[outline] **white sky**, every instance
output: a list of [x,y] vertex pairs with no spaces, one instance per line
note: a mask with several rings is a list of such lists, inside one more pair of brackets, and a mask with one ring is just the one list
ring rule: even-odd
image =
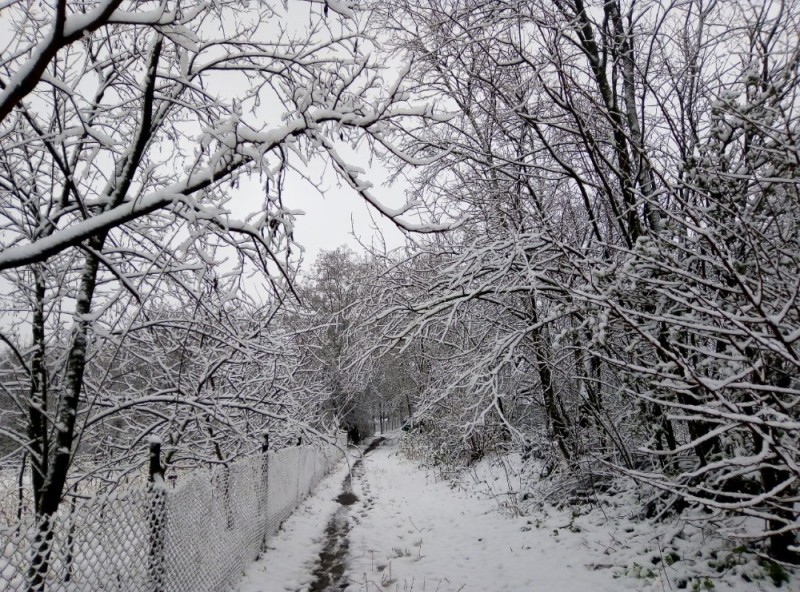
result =
[[[303,175],[288,168],[283,186],[282,200],[284,208],[295,212],[294,239],[303,249],[301,272],[307,272],[321,251],[331,251],[344,244],[357,253],[363,253],[366,248],[388,251],[405,245],[405,235],[390,221],[373,208],[349,186],[340,181],[332,166],[326,166],[324,155],[312,160],[307,167],[303,167]],[[372,182],[372,191],[384,205],[396,208],[406,203],[404,183],[387,183],[388,172],[375,160],[370,161],[368,153],[360,153],[341,147],[347,154],[347,162],[359,167],[367,173],[362,177]],[[264,182],[256,175],[241,178],[237,189],[233,189],[233,200],[226,205],[234,217],[240,219],[253,212],[263,200]]]
[[[331,167],[325,168],[321,162],[312,162],[309,167],[314,185],[293,173],[288,173],[284,189],[284,206],[293,210],[301,210],[305,213],[296,220],[294,238],[304,249],[302,268],[307,270],[322,250],[331,250],[345,244],[358,253],[364,249],[359,242],[381,250],[383,243],[390,250],[404,245],[404,236],[391,221],[387,220],[372,208],[349,187],[340,183]],[[351,163],[367,171],[366,177],[372,181],[375,195],[379,197],[382,203],[391,207],[397,207],[405,203],[403,187],[384,185],[387,173],[376,161],[370,162],[369,157],[363,150],[358,154],[342,146]],[[241,218],[254,211],[263,198],[263,186],[256,180],[246,181],[243,177],[241,187],[230,204],[234,218]],[[276,19],[274,23],[265,23],[265,27],[283,25],[303,31],[313,13],[321,13],[322,5],[299,2],[289,3],[289,8],[283,19]],[[242,80],[220,74],[214,92],[220,95],[240,96],[243,91]],[[9,30],[8,13],[0,12],[0,37]],[[285,110],[282,105],[270,111],[268,99],[263,110],[265,115],[271,113],[281,115]]]
[[[358,242],[381,249],[381,241],[385,241],[388,250],[404,245],[404,235],[388,220],[383,217],[373,209],[348,186],[339,186],[332,169],[323,173],[323,196],[307,182],[293,175],[287,178],[285,189],[286,207],[302,210],[306,213],[296,219],[295,240],[305,248],[303,268],[307,268],[314,261],[321,250],[332,250],[343,244],[358,252],[364,250]],[[383,185],[383,171],[376,165],[372,168],[366,163],[356,162],[367,171],[369,177],[375,179],[375,193],[382,198],[382,202],[394,206],[405,202],[402,187],[387,187]]]
[[[402,246],[405,241],[403,233],[392,223],[367,204],[352,188],[340,182],[330,164],[326,164],[323,159],[314,159],[305,167],[289,154],[292,164],[303,168],[303,174],[309,175],[311,181],[292,171],[288,170],[283,195],[283,207],[293,210],[302,210],[304,214],[296,218],[294,238],[304,249],[302,270],[308,270],[322,250],[332,250],[342,245],[347,245],[358,254],[364,250],[360,243],[381,250],[384,243],[387,251]],[[366,171],[365,178],[372,182],[373,191],[384,206],[399,207],[405,204],[404,186],[385,184],[389,173],[375,160],[371,160],[368,148],[362,144],[357,150],[343,142],[336,148],[350,163]],[[311,0],[307,2],[292,2],[287,5],[287,11],[273,23],[262,23],[267,30],[272,26],[286,26],[289,31],[300,34],[305,31],[309,21],[320,17],[324,4]],[[259,191],[259,201],[264,188],[256,181],[243,183],[235,201],[251,212],[253,203],[239,200],[249,198],[243,192]],[[269,108],[270,97],[265,96],[262,111],[266,121],[270,115],[281,114],[286,110],[282,104],[273,109]],[[235,80],[231,80],[229,90],[238,95],[242,89]],[[331,15],[330,23],[335,27],[336,19]],[[275,3],[276,9],[280,12],[279,4]],[[226,92],[223,88],[216,91]]]

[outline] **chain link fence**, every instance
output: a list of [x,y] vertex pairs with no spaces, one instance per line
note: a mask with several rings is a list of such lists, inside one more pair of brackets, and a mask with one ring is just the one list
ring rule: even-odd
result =
[[347,437],[340,437],[336,446],[299,446],[250,457],[208,471],[197,471],[173,489],[160,482],[67,502],[46,524],[29,515],[13,525],[0,528],[0,589],[18,592],[70,592],[103,591],[136,592],[214,592],[230,590],[238,583],[247,564],[254,560],[265,544],[301,501],[342,456]]

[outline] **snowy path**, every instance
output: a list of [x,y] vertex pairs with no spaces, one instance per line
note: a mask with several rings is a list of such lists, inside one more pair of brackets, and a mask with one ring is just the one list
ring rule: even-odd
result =
[[[342,467],[322,483],[312,499],[306,501],[270,543],[271,550],[249,569],[239,592],[313,591],[362,592],[396,591],[401,592],[603,592],[629,587],[606,570],[592,571],[586,567],[593,555],[582,546],[580,537],[558,540],[551,532],[531,527],[526,518],[509,518],[497,513],[495,501],[473,497],[433,478],[396,454],[396,437],[390,437],[379,447],[365,456],[353,474],[352,491],[359,499],[344,508],[336,500],[348,471]],[[330,560],[331,550],[346,555],[346,566],[340,580],[320,583],[320,554]],[[330,543],[331,525],[336,525],[336,538]]]
[[394,441],[390,440],[364,459],[364,476],[356,481],[356,487],[361,487],[366,505],[354,519],[356,523],[350,533],[349,592],[375,592],[383,590],[438,592],[564,592],[620,590],[620,582],[612,578],[610,573],[588,571],[580,560],[588,557],[586,551],[555,542],[550,533],[532,528],[524,517],[514,519],[498,514],[495,500],[472,497],[465,492],[452,489],[398,456]]

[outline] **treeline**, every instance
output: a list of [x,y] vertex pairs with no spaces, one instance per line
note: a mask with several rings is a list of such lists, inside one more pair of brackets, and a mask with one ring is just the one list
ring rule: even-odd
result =
[[431,121],[433,112],[404,99],[380,71],[374,40],[360,16],[343,3],[204,1],[145,3],[132,0],[101,0],[85,2],[9,3],[2,8],[3,35],[0,76],[0,446],[4,490],[12,488],[18,498],[15,512],[33,511],[38,527],[28,579],[32,590],[42,589],[49,569],[52,517],[92,479],[92,491],[146,475],[146,440],[157,436],[164,444],[166,469],[230,463],[237,456],[259,451],[267,430],[274,448],[302,439],[330,439],[338,429],[360,425],[368,433],[371,419],[355,417],[345,376],[331,370],[339,344],[325,335],[331,316],[299,305],[298,249],[293,232],[296,212],[287,201],[287,179],[310,162],[324,162],[342,182],[359,185],[360,173],[336,148],[346,142],[381,142],[388,123]]
[[800,178],[800,79],[800,11],[794,2],[585,3],[581,1],[479,2],[383,2],[380,23],[388,28],[395,54],[411,66],[414,93],[434,99],[450,116],[446,122],[404,132],[403,150],[419,162],[397,166],[413,179],[413,197],[455,229],[417,240],[404,256],[387,263],[370,305],[377,315],[369,330],[382,336],[386,351],[403,352],[407,376],[414,376],[414,410],[428,425],[436,454],[468,460],[499,444],[543,455],[549,468],[594,478],[609,471],[628,475],[660,492],[647,509],[654,516],[693,507],[705,508],[708,521],[751,516],[747,536],[768,541],[772,557],[797,563],[800,403]]
[[[800,216],[798,96],[800,9],[795,3],[698,0],[667,2],[404,0],[370,3],[164,2],[157,8],[120,0],[85,3],[13,3],[3,10],[13,34],[0,63],[0,292],[4,461],[25,470],[42,528],[42,556],[47,556],[47,522],[80,480],[94,474],[113,483],[147,462],[138,450],[148,435],[161,435],[175,463],[221,463],[260,446],[263,429],[290,437],[371,430],[376,415],[412,416],[422,422],[438,459],[466,463],[499,445],[539,455],[552,475],[627,474],[661,492],[650,510],[657,515],[691,505],[706,509],[709,520],[748,516],[776,559],[797,561],[800,326]],[[324,254],[311,271],[299,276],[290,182],[320,162],[376,210],[413,234],[404,252],[360,258],[341,250]],[[390,209],[351,154],[365,149],[411,183],[407,205]]]

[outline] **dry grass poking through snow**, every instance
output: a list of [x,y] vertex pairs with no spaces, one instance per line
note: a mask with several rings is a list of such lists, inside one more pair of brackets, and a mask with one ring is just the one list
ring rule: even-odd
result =
[[493,499],[508,516],[525,517],[527,529],[550,538],[553,544],[570,548],[582,556],[581,562],[586,570],[609,573],[617,582],[617,588],[657,592],[687,590],[695,592],[708,590],[746,592],[800,589],[800,576],[795,568],[776,564],[757,550],[748,550],[735,536],[747,530],[747,521],[719,521],[703,511],[689,509],[679,516],[673,515],[659,521],[643,518],[640,511],[655,492],[645,490],[626,478],[618,477],[605,484],[603,492],[569,496],[570,487],[554,475],[547,481],[538,480],[539,467],[524,463],[516,453],[487,458],[460,472],[457,478],[450,480],[453,486],[469,494]]

